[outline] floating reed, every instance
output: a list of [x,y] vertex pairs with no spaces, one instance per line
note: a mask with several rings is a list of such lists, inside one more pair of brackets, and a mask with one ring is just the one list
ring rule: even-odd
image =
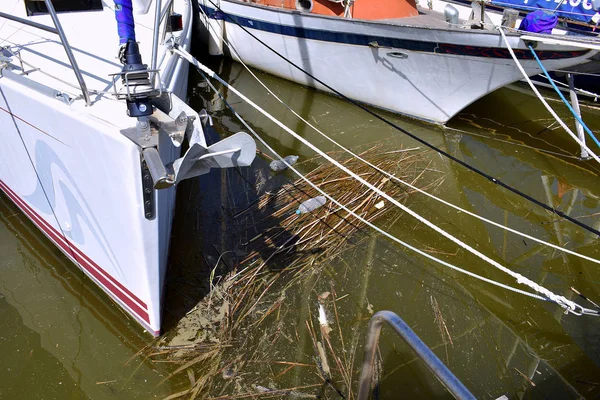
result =
[[[234,343],[236,348],[244,348],[249,336],[248,331],[257,327],[266,319],[274,315],[278,321],[282,305],[286,299],[286,291],[290,286],[339,255],[349,247],[368,237],[371,232],[363,230],[365,224],[330,201],[323,206],[311,212],[299,215],[295,212],[301,203],[320,194],[316,189],[300,179],[284,185],[274,192],[268,192],[248,204],[244,210],[232,214],[231,226],[239,226],[236,221],[252,213],[253,226],[244,228],[250,237],[245,244],[245,255],[239,260],[237,268],[211,289],[211,293],[186,316],[180,325],[200,326],[185,320],[211,320],[220,327],[212,330],[219,335],[206,345],[202,341],[182,344],[169,336],[152,349],[159,357],[184,361],[173,374],[187,372],[191,387],[173,395],[169,399],[181,397],[212,396],[219,399],[258,398],[293,392],[299,398],[298,387],[274,390],[265,389],[256,381],[244,389],[254,391],[250,394],[237,391],[225,395],[228,383],[221,385],[218,393],[211,393],[212,379],[219,376],[227,380],[233,365],[265,362],[264,356],[255,351],[250,354],[232,355],[225,360],[223,351]],[[377,194],[342,171],[317,157],[304,163],[321,163],[305,176],[318,187],[370,223],[386,215],[385,222],[395,220],[390,213],[400,216],[400,211]],[[374,165],[415,186],[424,181],[429,166],[425,153],[416,149],[385,151],[381,143],[364,151],[359,155]],[[335,386],[329,376],[333,366],[342,376],[343,383],[347,388],[351,385],[354,354],[340,358],[336,354],[329,338],[329,331],[322,330],[320,342],[311,328],[315,348],[320,349],[316,355],[326,385]],[[392,180],[355,158],[343,158],[343,152],[329,154],[371,184],[399,201],[405,201],[412,192],[409,188]],[[420,185],[422,189],[428,189],[442,182],[440,177]],[[276,331],[264,334],[273,344],[280,334]],[[292,368],[309,364],[289,362],[289,367],[279,375],[285,374]],[[327,364],[326,349],[331,352],[333,365]],[[243,327],[244,334],[237,338],[236,333]],[[215,314],[224,315],[221,319],[214,319]],[[307,393],[306,398],[315,398]],[[335,319],[339,319],[335,308]],[[340,340],[344,343],[340,329]]]
[[[301,179],[286,185],[274,193],[267,193],[245,211],[264,216],[262,220],[258,220],[260,234],[248,242],[248,254],[240,264],[266,264],[277,257],[278,262],[289,267],[288,258],[297,258],[298,254],[318,254],[325,258],[337,253],[348,241],[355,232],[363,228],[364,224],[332,202],[309,213],[299,215],[295,212],[301,202],[322,194]],[[358,215],[370,222],[396,209],[374,192],[342,171],[327,164],[322,164],[306,175],[307,179]],[[389,172],[414,185],[422,176],[426,169],[422,152],[408,151],[381,152],[382,145],[365,150],[360,156],[381,169]],[[374,186],[400,201],[404,200],[413,192],[405,186],[392,180],[355,158],[347,158],[341,163]],[[235,216],[240,217],[245,213],[241,212]]]

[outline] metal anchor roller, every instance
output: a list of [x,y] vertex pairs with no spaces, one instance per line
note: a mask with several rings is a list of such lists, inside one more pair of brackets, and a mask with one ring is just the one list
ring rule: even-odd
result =
[[[245,132],[239,132],[208,147],[204,135],[203,125],[212,123],[210,118],[203,109],[200,115],[175,95],[164,93],[162,96],[152,99],[153,113],[146,117],[138,117],[136,126],[120,131],[139,147],[146,167],[152,178],[154,189],[166,189],[183,180],[208,173],[213,168],[219,168],[242,167],[251,165],[256,155],[256,145],[253,138]],[[189,147],[184,156],[165,166],[159,152],[159,139],[160,135],[167,135],[175,147],[179,147],[187,137]],[[170,108],[168,113],[162,111]]]

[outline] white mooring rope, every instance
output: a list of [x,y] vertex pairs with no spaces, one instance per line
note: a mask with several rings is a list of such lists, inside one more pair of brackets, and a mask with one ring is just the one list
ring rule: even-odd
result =
[[[237,59],[254,78],[262,86],[278,101],[298,118],[323,137],[349,154],[364,163],[390,178],[400,183],[445,205],[455,209],[468,215],[507,231],[562,252],[578,257],[600,265],[600,260],[576,252],[546,241],[537,238],[503,225],[455,205],[413,185],[380,168],[359,156],[330,137],[313,125],[310,122],[300,115],[276,95],[269,87],[264,84],[242,60],[242,58],[237,51],[220,33],[213,29],[213,31],[228,47],[235,54]],[[208,19],[208,17],[201,8],[201,10]]]
[[515,54],[507,39],[502,26],[497,28],[503,38],[504,41],[507,48],[517,67],[524,77],[527,82],[538,98],[542,103],[548,111],[568,134],[584,149],[598,162],[600,163],[600,158],[586,146],[586,144],[580,140],[576,134],[574,134],[550,106],[539,92],[528,76]]
[[[379,195],[431,228],[470,252],[514,278],[518,283],[523,284],[542,294],[549,300],[554,302],[564,308],[565,312],[577,315],[600,315],[597,311],[586,308],[562,296],[555,294],[525,277],[503,266],[437,226],[397,201],[386,193],[380,190],[313,145],[274,117],[225,81],[209,68],[202,64],[187,52],[174,45],[171,50],[188,61],[197,68],[222,84],[239,97],[288,133],[343,171]],[[311,182],[291,166],[269,146],[247,124],[243,123],[263,145],[264,145],[293,171],[305,181],[326,197],[362,222],[373,228],[385,236],[414,251],[424,256],[451,268],[496,285],[534,297],[544,299],[538,296],[477,275],[440,260],[402,241],[365,220],[334,199]],[[211,84],[213,91],[217,89]],[[238,118],[243,121],[239,115],[235,113]]]

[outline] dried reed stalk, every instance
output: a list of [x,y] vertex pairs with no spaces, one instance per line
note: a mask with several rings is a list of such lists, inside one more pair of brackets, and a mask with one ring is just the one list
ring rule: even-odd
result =
[[[339,256],[341,252],[369,236],[356,234],[362,232],[365,224],[338,206],[329,202],[325,205],[309,213],[297,215],[295,211],[302,202],[321,194],[317,190],[300,179],[251,202],[241,211],[232,214],[231,226],[239,226],[235,221],[251,212],[254,224],[247,229],[251,238],[246,244],[246,255],[239,263],[237,269],[217,285],[225,287],[220,293],[221,299],[226,297],[229,305],[228,317],[221,327],[218,349],[210,346],[203,347],[198,343],[173,348],[173,357],[181,357],[181,351],[185,350],[184,362],[171,376],[193,368],[196,363],[201,372],[190,374],[191,389],[174,394],[171,398],[186,396],[192,398],[210,393],[210,380],[224,369],[214,367],[217,357],[234,340],[241,349],[247,333],[237,338],[235,333],[243,326],[245,332],[275,318],[274,333],[264,333],[263,346],[273,345],[279,337],[280,317],[288,289],[320,266]],[[322,163],[304,176],[356,214],[370,222],[393,213],[400,215],[399,210],[341,170]],[[340,326],[335,292],[332,286],[334,312],[343,356],[338,357],[328,332],[322,332],[319,342],[310,317],[305,323],[312,339],[319,372],[325,381],[322,387],[331,386],[340,394],[333,379],[346,386],[349,399],[353,397],[351,389],[354,372],[355,350],[346,355],[346,347]],[[386,152],[383,145],[376,145],[362,152],[361,156],[378,167],[414,185],[424,180],[430,170],[424,153],[413,150]],[[372,185],[399,201],[405,201],[413,191],[353,158],[347,158],[339,161]],[[268,360],[268,355],[257,354],[257,347],[253,352],[227,361],[228,365],[237,362],[242,365],[270,361],[274,364],[289,364],[281,371],[272,376],[282,376],[296,366],[309,366],[301,363]],[[300,389],[259,390],[252,394],[240,393],[224,394],[228,385],[224,384],[218,393],[211,393],[213,399],[260,398]],[[441,178],[422,185],[422,189],[426,190],[441,183]],[[153,349],[161,358],[169,347],[162,345]],[[334,363],[329,365],[326,354],[328,349]],[[343,153],[330,153],[337,160]],[[444,327],[441,315],[437,322]],[[356,350],[356,343],[352,343],[350,348]],[[204,306],[198,305],[197,309],[202,310]],[[311,162],[321,161],[317,158]]]

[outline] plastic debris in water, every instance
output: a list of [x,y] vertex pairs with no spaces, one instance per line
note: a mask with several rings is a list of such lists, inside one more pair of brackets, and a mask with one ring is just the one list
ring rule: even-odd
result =
[[294,165],[297,161],[299,157],[294,155],[290,155],[283,158],[284,162],[280,160],[275,160],[271,162],[269,166],[270,166],[271,170],[277,172],[285,170],[288,166]]
[[328,324],[328,323],[325,310],[322,304],[319,304],[319,322],[321,326],[327,326]]
[[330,333],[331,329],[328,323],[326,312],[324,306],[321,304],[319,304],[319,318],[318,318],[321,329],[326,333]]
[[326,198],[323,196],[319,196],[312,198],[301,203],[297,210],[296,209],[296,214],[302,214],[310,212],[322,206],[326,203]]

